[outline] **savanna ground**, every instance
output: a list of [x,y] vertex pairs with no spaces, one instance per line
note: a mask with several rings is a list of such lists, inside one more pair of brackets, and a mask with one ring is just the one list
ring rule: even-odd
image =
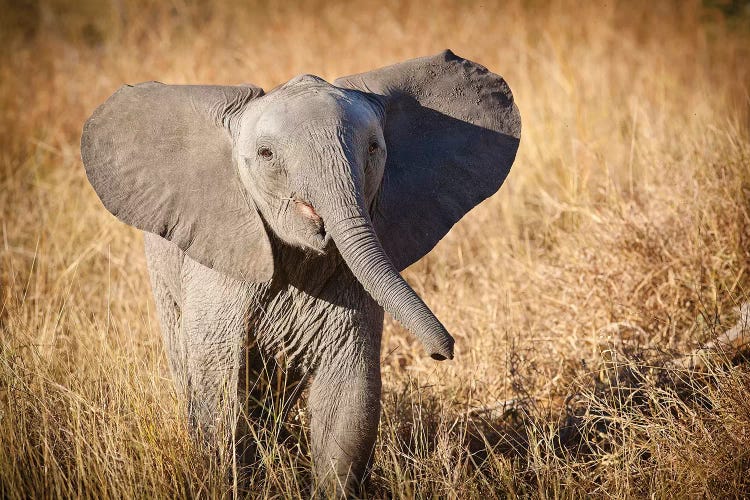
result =
[[[227,497],[233,490],[221,458],[191,442],[170,381],[149,290],[140,234],[117,221],[103,209],[85,178],[79,155],[80,130],[89,113],[122,83],[155,79],[171,83],[255,83],[267,89],[305,71],[329,79],[449,48],[502,74],[511,85],[523,119],[521,147],[511,174],[499,193],[469,214],[427,257],[404,274],[458,340],[456,360],[439,364],[423,356],[419,344],[393,321],[387,320],[383,347],[384,407],[370,490],[371,497],[686,497],[750,495],[750,365],[730,351],[699,365],[673,362],[737,323],[737,307],[750,299],[750,32],[747,8],[734,3],[652,2],[438,2],[368,1],[359,5],[326,1],[303,3],[122,0],[108,3],[35,1],[1,4],[0,17],[0,371],[0,496],[4,498],[53,497]],[[261,438],[261,457],[238,493],[253,496],[309,496],[313,490],[306,448],[305,409],[303,404],[292,414],[288,443]]]

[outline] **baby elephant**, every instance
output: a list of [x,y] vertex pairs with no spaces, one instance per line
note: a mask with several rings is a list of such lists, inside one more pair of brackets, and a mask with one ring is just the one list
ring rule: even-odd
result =
[[153,82],[123,86],[93,113],[84,127],[80,150],[89,180],[106,208],[119,219],[144,231],[147,260],[160,323],[178,393],[187,399],[191,427],[218,445],[232,437],[217,430],[224,421],[240,440],[238,420],[250,390],[247,373],[261,373],[265,360],[282,357],[297,380],[310,381],[311,451],[316,477],[343,494],[356,493],[369,468],[380,416],[380,349],[384,309],[419,338],[429,356],[437,360],[453,359],[454,339],[398,272],[427,254],[463,215],[498,190],[513,163],[520,140],[520,116],[507,82],[482,66],[446,52],[339,79],[332,84],[312,75],[301,75],[267,93],[255,86],[181,86]]

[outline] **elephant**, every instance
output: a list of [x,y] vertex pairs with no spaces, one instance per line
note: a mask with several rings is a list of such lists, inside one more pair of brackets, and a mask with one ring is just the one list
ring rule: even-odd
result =
[[283,357],[289,377],[308,390],[311,458],[315,477],[345,495],[361,489],[371,463],[381,412],[380,346],[385,310],[420,340],[427,354],[436,360],[453,359],[454,338],[399,273],[430,251],[467,212],[500,189],[514,161],[520,140],[521,118],[507,82],[484,67],[448,51],[337,79],[332,84],[314,75],[301,75],[267,92],[256,86],[170,85],[154,82],[123,86],[92,113],[82,129],[81,154],[87,177],[105,208],[122,221],[143,231],[147,264],[162,335],[177,393],[186,400],[190,427],[210,442],[228,442],[217,422],[229,414],[229,433],[239,433],[238,417],[248,399],[247,372],[260,373],[268,360]]

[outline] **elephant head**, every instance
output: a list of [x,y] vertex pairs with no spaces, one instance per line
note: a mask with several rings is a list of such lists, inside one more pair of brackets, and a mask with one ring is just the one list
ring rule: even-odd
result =
[[95,111],[84,127],[81,150],[88,178],[107,209],[124,222],[172,241],[196,261],[237,279],[260,282],[273,278],[274,258],[270,238],[319,254],[338,250],[353,274],[376,301],[422,341],[428,354],[437,359],[453,358],[453,338],[398,272],[425,255],[464,214],[499,188],[513,163],[520,139],[520,117],[506,82],[480,65],[447,52],[336,80],[333,85],[310,74],[298,77],[266,94],[255,86],[174,86],[154,82],[122,87]]

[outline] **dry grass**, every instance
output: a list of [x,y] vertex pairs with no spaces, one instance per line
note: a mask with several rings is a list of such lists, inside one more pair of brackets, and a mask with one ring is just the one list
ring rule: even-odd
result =
[[[724,4],[716,10],[695,2],[505,2],[504,6],[445,0],[421,4],[384,0],[355,6],[322,0],[296,5],[264,1],[219,3],[140,0],[77,4],[44,0],[0,6],[0,79],[0,497],[220,497],[232,491],[219,460],[190,442],[168,375],[148,287],[140,236],[105,213],[85,179],[79,157],[79,130],[88,113],[122,83],[154,79],[175,83],[255,83],[269,88],[301,72],[330,78],[449,48],[504,75],[514,91],[525,124],[518,160],[500,193],[467,216],[437,248],[405,274],[457,338],[457,360],[439,365],[421,356],[419,346],[392,321],[387,322],[383,349],[384,409],[370,493],[375,497],[624,497],[747,496],[750,492],[750,370],[741,358],[713,362],[702,371],[674,367],[668,360],[716,336],[737,321],[736,306],[750,299],[750,33],[746,11]],[[252,496],[309,496],[309,459],[298,448],[261,439],[261,460],[242,490]],[[293,442],[305,442],[305,428],[292,427]],[[466,412],[489,404],[493,410]],[[497,401],[516,400],[503,409]],[[304,406],[294,418],[304,421]]]

